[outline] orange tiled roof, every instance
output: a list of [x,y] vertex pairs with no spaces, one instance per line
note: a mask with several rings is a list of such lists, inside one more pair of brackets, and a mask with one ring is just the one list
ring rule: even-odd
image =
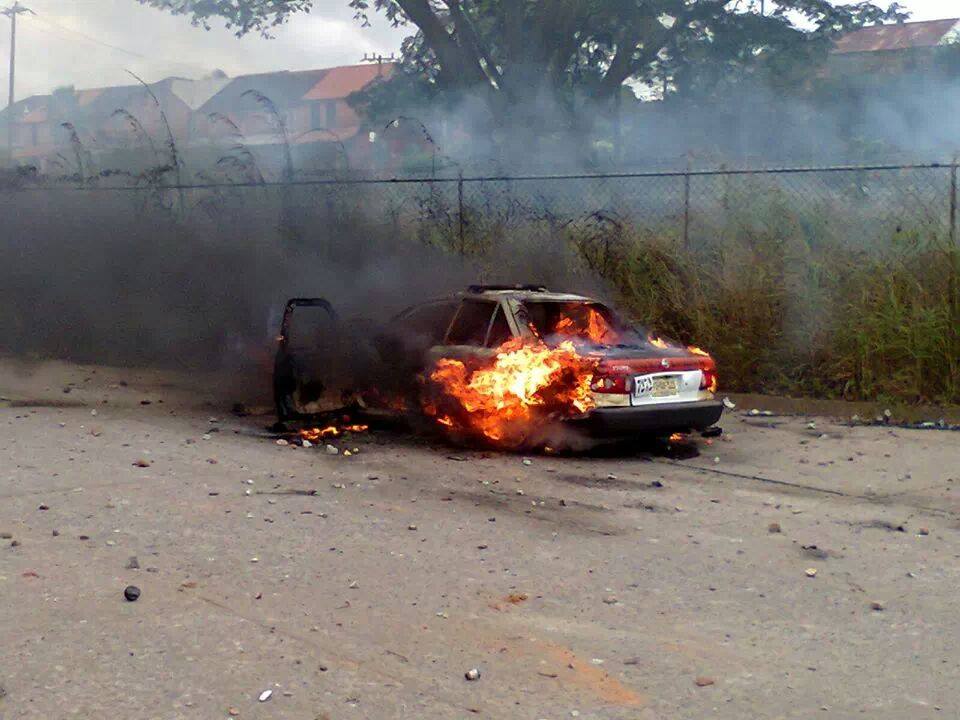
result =
[[368,64],[332,68],[303,96],[303,100],[325,100],[344,99],[353,93],[361,90],[379,78],[389,78],[396,69],[396,63]]
[[950,32],[960,24],[959,18],[928,21],[868,26],[852,31],[844,35],[836,41],[833,53],[851,53],[902,50],[911,48],[932,47],[939,45]]

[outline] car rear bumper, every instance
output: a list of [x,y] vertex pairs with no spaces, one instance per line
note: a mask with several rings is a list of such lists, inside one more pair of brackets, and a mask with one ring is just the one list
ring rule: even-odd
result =
[[683,402],[632,407],[595,409],[583,417],[570,420],[569,424],[596,436],[620,436],[646,433],[667,434],[697,430],[703,430],[713,425],[720,419],[723,409],[722,402],[714,400]]

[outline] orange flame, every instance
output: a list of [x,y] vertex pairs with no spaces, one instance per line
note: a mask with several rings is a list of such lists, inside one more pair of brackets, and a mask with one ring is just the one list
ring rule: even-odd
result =
[[688,346],[688,351],[695,355],[706,357],[710,357],[709,353],[698,347],[694,346]]
[[661,349],[669,349],[670,347],[669,343],[662,339],[657,336],[649,335],[648,338],[648,342],[655,347]]
[[316,442],[324,438],[338,437],[345,432],[364,432],[370,429],[368,425],[355,424],[351,425],[335,426],[330,426],[323,428],[313,428],[303,429],[299,431],[300,438],[311,442]]
[[550,422],[553,416],[573,417],[592,409],[594,405],[589,384],[599,361],[579,355],[572,342],[566,341],[552,349],[541,343],[526,344],[517,337],[499,347],[492,362],[472,369],[460,360],[445,358],[439,360],[429,376],[440,396],[436,406],[428,406],[440,423],[464,432],[478,434],[490,440],[511,443],[522,442],[532,429]]
[[554,329],[557,334],[583,339],[587,339],[596,344],[611,344],[617,342],[619,338],[618,334],[600,312],[591,307],[586,307],[582,316],[576,319],[568,315],[562,315]]

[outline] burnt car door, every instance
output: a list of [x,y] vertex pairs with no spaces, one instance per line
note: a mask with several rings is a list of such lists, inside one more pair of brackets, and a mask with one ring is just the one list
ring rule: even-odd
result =
[[287,302],[282,320],[274,368],[274,395],[278,417],[281,421],[326,410],[340,402],[340,398],[331,395],[342,373],[342,339],[337,316],[329,302],[320,298],[295,298]]

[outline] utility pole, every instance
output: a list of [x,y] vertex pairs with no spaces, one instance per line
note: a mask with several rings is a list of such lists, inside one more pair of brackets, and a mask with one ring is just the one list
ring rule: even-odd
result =
[[7,16],[11,19],[11,39],[10,48],[9,79],[7,145],[8,154],[11,162],[13,157],[13,135],[14,129],[13,114],[13,107],[15,99],[15,67],[16,45],[16,31],[17,15],[26,13],[36,14],[31,10],[21,5],[17,0],[12,6],[0,10],[0,14]]

